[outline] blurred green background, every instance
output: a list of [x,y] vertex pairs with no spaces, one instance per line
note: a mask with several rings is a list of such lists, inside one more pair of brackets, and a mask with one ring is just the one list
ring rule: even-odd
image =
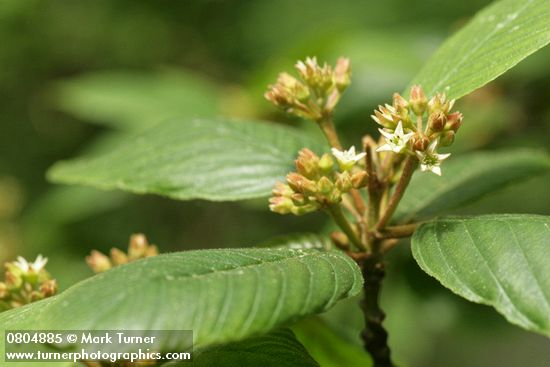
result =
[[[277,0],[255,1],[204,0],[200,1],[90,0],[1,0],[0,13],[0,262],[20,254],[33,258],[40,252],[50,258],[50,268],[63,289],[91,274],[82,260],[91,249],[125,248],[131,233],[142,232],[163,251],[255,245],[280,234],[314,231],[325,226],[324,216],[284,217],[268,212],[265,199],[241,203],[176,202],[153,196],[140,196],[76,187],[53,186],[45,180],[45,171],[56,161],[92,151],[107,150],[123,137],[170,117],[211,116],[254,117],[313,128],[312,124],[289,120],[263,100],[263,92],[279,71],[291,69],[296,60],[312,54],[333,63],[339,55],[351,57],[354,74],[353,83],[338,109],[337,123],[349,144],[359,144],[361,135],[376,129],[369,116],[377,104],[390,100],[393,91],[401,91],[441,42],[490,1],[466,0],[457,2],[388,0],[384,1]],[[418,269],[406,244],[389,259],[388,272],[392,274],[384,291],[383,304],[388,314],[387,324],[396,359],[405,366],[548,366],[550,362],[550,341],[509,325],[490,308],[471,304],[452,294]],[[527,59],[507,74],[459,102],[458,108],[464,112],[465,123],[453,148],[454,152],[521,146],[550,150],[550,132],[550,50],[546,48]],[[459,211],[465,213],[514,212],[550,214],[550,174],[505,189]],[[358,344],[362,319],[354,299],[322,316],[324,322],[345,340]],[[327,342],[305,331],[306,345]]]

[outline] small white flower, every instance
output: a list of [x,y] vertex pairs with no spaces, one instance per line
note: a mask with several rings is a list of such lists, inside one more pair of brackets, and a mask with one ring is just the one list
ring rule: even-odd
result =
[[38,255],[34,262],[29,263],[26,259],[20,256],[18,256],[16,262],[15,260],[14,265],[18,267],[22,272],[27,273],[28,271],[32,269],[33,271],[37,273],[44,268],[48,261],[48,259],[43,257],[42,255]]
[[332,148],[332,153],[338,162],[342,171],[346,171],[352,168],[355,164],[357,162],[364,157],[365,157],[366,153],[362,153],[356,154],[354,145],[348,150],[341,151],[335,148]]
[[386,143],[378,148],[376,151],[378,152],[383,151],[392,151],[396,153],[401,153],[406,147],[407,143],[411,138],[415,134],[412,132],[405,134],[404,133],[401,120],[399,122],[393,134],[388,132],[383,129],[379,129],[380,133],[385,137]]
[[416,154],[420,162],[421,172],[430,171],[439,176],[441,176],[441,170],[440,165],[442,161],[446,159],[451,155],[450,153],[444,154],[437,154],[436,149],[439,140],[434,140],[429,146],[425,152],[416,151]]

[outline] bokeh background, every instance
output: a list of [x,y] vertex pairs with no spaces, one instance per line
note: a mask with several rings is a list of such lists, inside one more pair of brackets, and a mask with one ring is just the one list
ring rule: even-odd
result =
[[[327,226],[322,214],[288,218],[268,212],[265,199],[240,203],[176,202],[154,196],[140,196],[76,187],[55,186],[46,181],[45,172],[55,161],[94,151],[108,150],[125,137],[172,116],[225,116],[264,119],[311,128],[311,124],[291,120],[274,109],[262,97],[267,84],[275,80],[278,71],[291,69],[296,60],[312,54],[333,63],[340,54],[352,58],[353,82],[337,112],[337,124],[349,144],[358,144],[362,134],[376,130],[369,116],[377,104],[390,100],[392,92],[402,90],[440,43],[490,1],[472,0],[445,2],[434,0],[339,1],[323,0],[204,0],[200,1],[92,0],[0,0],[0,262],[20,254],[33,258],[40,252],[50,258],[50,268],[63,289],[91,274],[83,260],[91,249],[125,248],[130,234],[143,231],[163,251],[256,245],[281,234],[314,231]],[[550,341],[510,325],[489,307],[471,304],[452,294],[418,269],[406,243],[389,258],[388,271],[391,275],[384,290],[383,304],[388,314],[387,325],[396,359],[405,366],[533,366],[550,366]],[[550,146],[550,51],[547,47],[524,61],[507,74],[458,102],[466,117],[453,151],[524,146],[549,150]],[[505,188],[460,211],[462,213],[514,212],[550,214],[550,174]],[[349,300],[321,317],[342,338],[358,345],[362,321],[356,300]],[[302,337],[315,345],[315,333],[307,334],[307,322]]]

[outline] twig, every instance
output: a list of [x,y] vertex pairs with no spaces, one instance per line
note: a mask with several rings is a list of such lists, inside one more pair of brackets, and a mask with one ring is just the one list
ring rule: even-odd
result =
[[395,211],[410,181],[414,172],[417,161],[417,158],[413,156],[409,156],[405,161],[403,170],[399,181],[393,194],[390,199],[383,216],[380,219],[376,225],[376,229],[381,232],[391,218]]
[[326,209],[333,218],[336,223],[342,230],[346,235],[352,244],[358,248],[364,250],[365,248],[364,244],[360,240],[355,231],[347,220],[342,212],[341,208],[339,204],[329,204]]
[[382,187],[378,177],[377,171],[374,162],[374,153],[373,149],[374,143],[370,137],[368,137],[365,144],[365,149],[366,155],[365,159],[366,165],[366,169],[368,176],[367,188],[369,197],[368,214],[367,222],[370,228],[378,221],[381,197],[381,191]]
[[342,146],[339,139],[334,126],[331,116],[326,116],[328,117],[324,117],[317,121],[321,129],[330,145],[338,150],[342,150]]
[[364,344],[364,348],[368,351],[372,358],[374,363],[374,367],[393,367],[390,349],[387,343],[388,338],[388,334],[382,324],[385,318],[385,314],[379,304],[381,286],[385,273],[384,265],[381,259],[376,255],[365,260],[363,264],[364,290],[364,297],[361,304],[365,319],[365,327],[361,334]]
[[412,224],[407,224],[395,226],[389,226],[385,227],[382,231],[376,233],[376,238],[380,239],[403,238],[410,237],[415,231],[419,224],[417,223],[410,223]]

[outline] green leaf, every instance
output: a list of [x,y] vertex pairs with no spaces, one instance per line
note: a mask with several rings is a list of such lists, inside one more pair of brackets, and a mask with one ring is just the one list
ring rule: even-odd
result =
[[120,71],[105,71],[86,74],[58,83],[55,91],[58,99],[58,103],[62,110],[86,120],[107,125],[124,130],[138,130],[169,118],[178,117],[192,117],[196,116],[213,117],[220,113],[220,91],[208,81],[190,73],[173,70],[165,70],[154,72],[136,72]]
[[245,367],[294,367],[298,366],[302,367],[319,367],[319,364],[312,358],[304,347],[296,338],[292,331],[288,329],[281,329],[263,336],[251,338],[246,340],[220,346],[215,346],[202,351],[196,352],[193,357],[193,367],[232,367],[236,366]]
[[[343,253],[334,251],[275,249],[200,250],[160,255],[117,267],[79,283],[57,296],[0,314],[0,324],[5,329],[109,330],[124,329],[147,330],[193,330],[195,348],[241,340],[250,336],[267,332],[278,326],[298,319],[306,315],[325,311],[341,299],[357,294],[362,288],[361,272],[355,262]],[[174,346],[182,342],[171,338],[160,340],[160,347]],[[0,353],[5,348],[0,339]]]
[[403,221],[415,218],[426,218],[462,206],[482,197],[487,194],[498,190],[509,184],[521,181],[550,171],[550,157],[541,152],[526,150],[510,150],[503,152],[486,152],[452,157],[442,165],[443,174],[441,177],[428,173],[416,172],[397,210],[396,218]]
[[307,318],[292,327],[298,338],[317,361],[323,367],[359,366],[364,367],[372,366],[372,361],[368,354],[360,347],[344,339],[338,335],[322,320],[318,318]]
[[465,26],[446,41],[442,45],[425,65],[418,75],[414,78],[411,84],[421,84],[428,96],[438,92],[444,92],[451,98],[459,98],[476,89],[481,87],[502,74],[528,56],[543,47],[550,42],[550,2],[546,0],[502,0],[493,3],[481,11]]
[[335,248],[331,240],[326,236],[310,233],[297,233],[288,235],[278,236],[262,243],[260,246],[265,247],[285,248],[294,249],[307,249],[330,250],[335,249]]
[[120,189],[140,194],[153,193],[180,200],[203,199],[218,201],[237,200],[268,196],[275,182],[282,179],[292,168],[293,161],[300,149],[305,146],[318,150],[321,145],[297,130],[273,124],[256,122],[196,119],[167,121],[147,130],[137,137],[129,137],[116,149],[109,153],[56,164],[49,172],[49,177],[53,182],[88,185],[105,189]]
[[461,296],[473,302],[491,305],[509,321],[524,328],[550,336],[550,268],[548,261],[550,254],[550,217],[545,216],[519,215],[488,215],[476,217],[460,217],[436,220],[422,225],[415,233],[412,240],[413,256],[423,270],[440,281],[445,286]]

